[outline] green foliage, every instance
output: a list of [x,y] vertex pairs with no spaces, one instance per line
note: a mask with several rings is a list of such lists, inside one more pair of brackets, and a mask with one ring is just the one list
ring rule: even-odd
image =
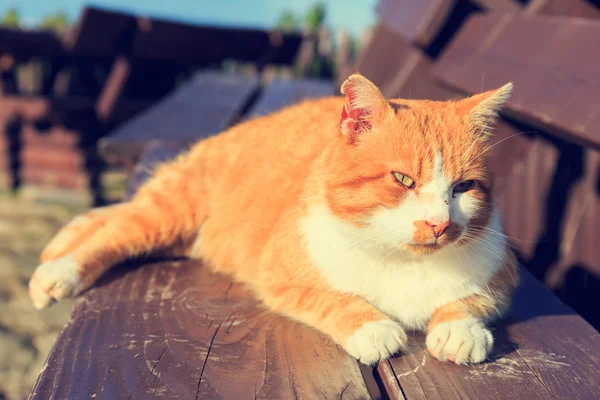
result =
[[2,16],[0,24],[11,28],[18,28],[20,25],[20,21],[19,14],[17,9],[13,7],[13,8],[8,9],[6,13]]
[[312,6],[307,12],[303,18],[300,16],[294,15],[291,11],[287,10],[283,11],[275,25],[278,28],[284,30],[294,30],[300,28],[301,23],[300,21],[304,20],[304,25],[307,30],[313,32],[318,31],[324,24],[326,16],[326,7],[324,3],[320,2]]
[[326,14],[326,8],[324,3],[319,2],[311,7],[307,13],[305,19],[306,28],[311,31],[317,31],[323,24],[325,20]]
[[298,23],[296,19],[296,18],[291,11],[287,10],[285,11],[283,11],[283,12],[279,18],[278,22],[276,23],[276,27],[283,30],[294,30],[298,28]]
[[40,24],[40,28],[52,30],[59,33],[63,32],[67,30],[70,24],[67,14],[64,12],[60,11],[47,16],[43,18]]

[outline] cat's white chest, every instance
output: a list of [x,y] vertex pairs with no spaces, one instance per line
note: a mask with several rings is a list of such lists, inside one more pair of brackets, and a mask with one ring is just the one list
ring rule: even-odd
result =
[[443,273],[439,265],[434,265],[430,263],[397,263],[381,264],[360,255],[358,251],[344,258],[343,265],[323,264],[321,270],[331,284],[338,290],[355,294],[360,296],[391,317],[401,321],[406,328],[417,329],[425,328],[434,310],[445,303],[470,295],[478,290],[479,286],[465,277],[454,273]]
[[500,261],[476,249],[464,248],[458,253],[448,252],[438,257],[428,257],[420,260],[410,261],[399,259],[394,260],[369,250],[374,248],[371,243],[356,244],[361,240],[350,240],[347,235],[341,235],[338,227],[323,219],[323,214],[315,213],[305,219],[300,227],[307,241],[306,249],[311,259],[320,270],[323,275],[335,289],[360,296],[391,317],[399,321],[408,329],[425,329],[435,309],[447,303],[481,291],[500,265]]

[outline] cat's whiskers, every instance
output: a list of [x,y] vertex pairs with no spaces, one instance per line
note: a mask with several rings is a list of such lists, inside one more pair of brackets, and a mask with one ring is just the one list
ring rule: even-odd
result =
[[388,237],[395,233],[392,231],[387,231],[368,238],[355,243],[351,245],[351,246],[340,252],[334,257],[331,259],[335,259],[340,257],[349,251],[358,247],[372,240],[380,238],[378,242],[371,246],[366,249],[383,244],[387,241]]
[[477,225],[472,225],[472,227],[479,229],[484,229],[493,233],[499,236],[501,236],[512,241],[515,241],[530,244],[538,244],[544,242],[543,240],[527,241],[529,240],[518,239],[511,236],[505,234],[501,232],[490,228],[485,226]]
[[536,133],[538,131],[527,131],[525,132],[521,132],[514,134],[499,141],[487,147],[479,153],[473,157],[469,161],[464,168],[465,169],[469,168],[470,165],[478,158],[484,154],[485,154],[498,145],[509,139],[519,136],[532,133]]
[[[457,254],[461,263],[466,265],[470,267],[468,256],[465,249],[460,247],[458,247],[459,252]],[[464,255],[464,260],[463,258]]]
[[508,255],[500,252],[490,241],[479,237],[470,236],[469,234],[465,233],[463,236],[470,240],[473,243],[481,247],[485,251],[489,254],[493,255],[497,257],[504,262],[508,262]]

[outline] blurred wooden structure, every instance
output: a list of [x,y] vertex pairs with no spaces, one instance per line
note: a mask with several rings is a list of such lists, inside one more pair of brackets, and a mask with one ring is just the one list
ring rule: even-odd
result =
[[[113,270],[76,305],[72,319],[59,338],[30,396],[34,399],[91,397],[100,398],[344,398],[441,399],[467,398],[571,398],[594,399],[600,391],[600,334],[571,308],[563,303],[525,269],[509,317],[495,325],[497,343],[489,363],[465,367],[435,361],[427,353],[421,336],[410,338],[409,352],[371,368],[360,366],[326,337],[309,328],[261,309],[250,295],[228,278],[210,274],[199,261],[178,261],[132,264]],[[527,269],[551,286],[572,272],[574,264],[592,285],[598,274],[598,249],[594,247],[598,218],[598,139],[592,131],[599,121],[593,106],[598,98],[594,59],[599,55],[580,50],[592,49],[600,31],[600,22],[592,19],[597,10],[587,3],[567,4],[558,0],[533,1],[526,7],[514,1],[380,1],[380,22],[358,61],[359,70],[381,86],[388,96],[445,99],[467,95],[515,81],[516,89],[498,125],[492,165],[498,181],[497,189],[506,224]],[[131,178],[130,196],[157,163],[171,159],[193,141],[212,135],[240,120],[261,115],[306,98],[334,94],[338,85],[320,81],[292,80],[260,84],[256,79],[201,72],[178,90],[114,131],[103,146],[121,151],[121,157],[140,161]],[[581,306],[567,294],[577,292],[593,304],[598,294],[567,279],[559,291],[573,306]],[[577,307],[593,323],[595,310]],[[569,17],[545,17],[565,11]],[[587,20],[572,17],[584,13]]]
[[[380,364],[376,370],[360,365],[329,339],[312,329],[262,309],[247,291],[227,277],[211,274],[201,262],[180,260],[126,265],[111,271],[75,307],[71,320],[59,338],[31,394],[31,399],[92,397],[105,398],[242,398],[250,396],[261,398],[456,398],[467,396],[488,398],[500,393],[510,398],[525,395],[534,399],[544,399],[553,394],[592,399],[598,388],[600,374],[594,367],[600,344],[598,333],[571,309],[562,303],[528,273],[522,272],[523,283],[516,295],[511,317],[496,326],[497,345],[491,363],[467,367],[437,362],[425,353],[422,336],[411,337],[409,353]],[[201,73],[189,84],[121,127],[111,139],[112,145],[139,151],[140,162],[131,179],[130,196],[146,178],[154,165],[172,159],[192,141],[206,137],[242,119],[258,116],[303,99],[333,94],[332,83],[317,81],[275,81],[259,89],[255,96],[247,96],[251,81],[212,74]],[[233,106],[220,113],[208,100],[223,92],[222,104],[228,102]],[[198,119],[207,121],[211,129],[195,131]],[[561,342],[548,338],[560,323]],[[177,118],[169,118],[168,113],[178,108]],[[578,385],[568,385],[575,377]]]
[[[97,141],[113,128],[168,94],[200,68],[218,68],[227,60],[252,63],[258,74],[267,65],[291,65],[304,38],[300,34],[237,28],[232,29],[192,25],[139,17],[90,7],[85,9],[79,22],[60,39],[49,33],[0,29],[0,156],[0,182],[14,187],[25,184],[73,189],[98,193],[98,179],[105,161],[97,153]],[[28,79],[34,84],[26,85],[19,76],[24,70],[35,73]]]

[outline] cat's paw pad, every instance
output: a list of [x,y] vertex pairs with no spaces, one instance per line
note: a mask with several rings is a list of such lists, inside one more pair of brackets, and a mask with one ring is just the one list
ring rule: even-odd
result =
[[449,360],[459,364],[463,364],[478,363],[484,361],[493,345],[493,337],[490,331],[478,320],[470,318],[440,323],[427,335],[426,344],[430,354],[439,360],[444,361]]
[[368,322],[354,332],[352,336],[347,342],[345,347],[348,353],[364,364],[370,365],[374,364],[380,360],[388,358],[406,346],[407,337],[402,327],[398,324],[390,320],[383,320],[375,322]]
[[46,262],[37,267],[30,280],[29,285],[29,295],[35,307],[41,309],[46,307],[56,300],[72,297],[76,295],[83,290],[78,264],[70,255],[56,260]]

